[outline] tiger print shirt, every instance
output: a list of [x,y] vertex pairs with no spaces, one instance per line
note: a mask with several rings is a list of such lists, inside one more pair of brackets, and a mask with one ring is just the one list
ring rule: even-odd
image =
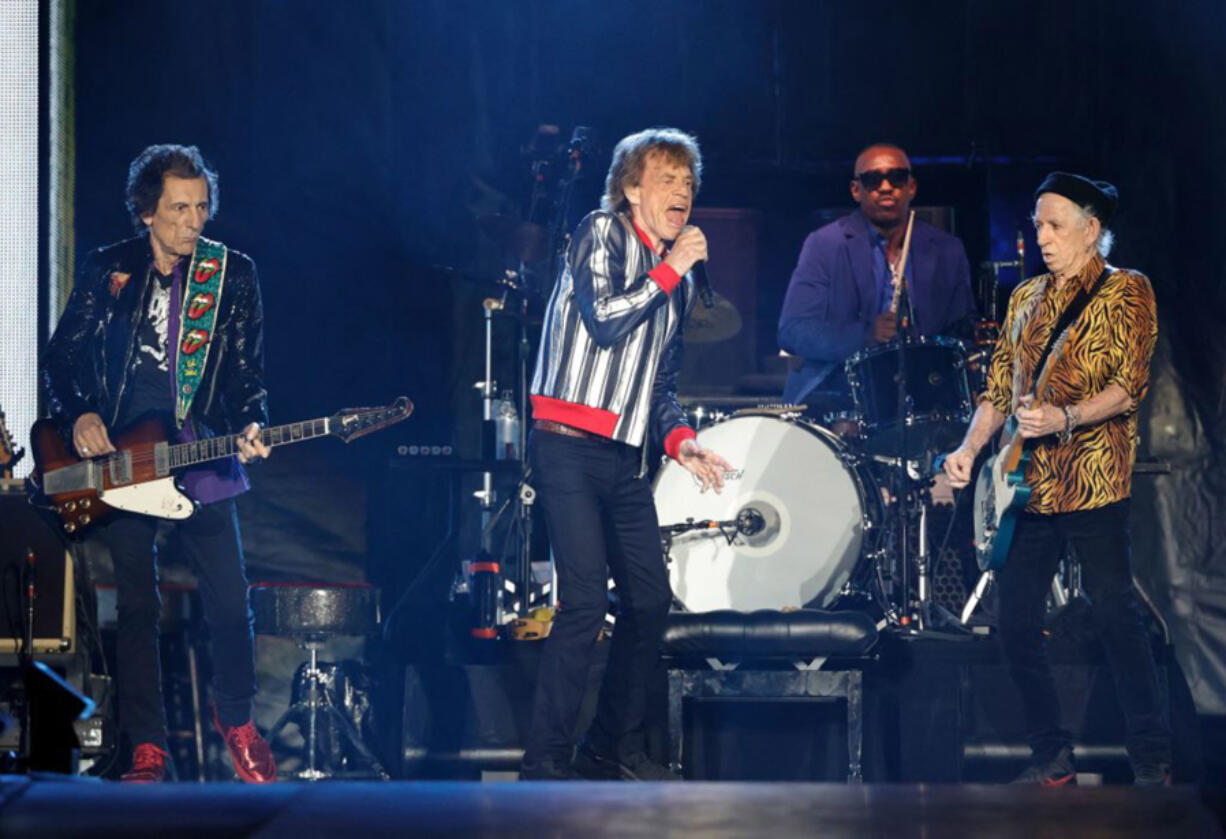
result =
[[[1076,428],[1067,444],[1054,434],[1037,440],[1024,474],[1032,490],[1027,512],[1052,514],[1097,508],[1129,497],[1138,430],[1137,407],[1148,391],[1149,365],[1157,340],[1156,302],[1151,285],[1143,274],[1126,269],[1114,269],[1062,340],[1057,341],[1046,364],[1054,365],[1041,400],[1056,406],[1071,405],[1090,398],[1116,383],[1133,399],[1131,409],[1101,422]],[[1034,368],[1061,313],[1081,288],[1092,286],[1104,269],[1104,261],[1096,255],[1077,277],[1057,290],[1050,274],[1035,277],[1020,284],[1011,295],[1003,328],[992,358],[984,398],[1006,417],[1014,412],[1019,396],[1031,391],[1036,373]]]

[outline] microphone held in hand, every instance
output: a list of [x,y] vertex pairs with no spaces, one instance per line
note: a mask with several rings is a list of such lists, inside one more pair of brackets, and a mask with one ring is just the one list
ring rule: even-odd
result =
[[691,269],[691,273],[694,279],[697,290],[706,308],[713,308],[715,304],[714,295],[706,271],[706,260],[701,260],[694,263]]

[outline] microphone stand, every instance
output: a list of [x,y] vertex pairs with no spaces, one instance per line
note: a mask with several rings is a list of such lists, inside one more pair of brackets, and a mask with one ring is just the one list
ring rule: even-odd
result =
[[[917,331],[906,273],[915,214],[913,210],[909,217],[900,260],[896,272],[896,285],[893,309],[896,315],[896,337],[898,345],[897,402],[896,418],[899,430],[898,486],[897,513],[902,601],[900,622],[908,632],[923,632],[938,621],[952,625],[958,624],[956,618],[930,599],[930,559],[928,547],[927,519],[929,499],[927,487],[911,480],[907,420],[909,411],[907,364],[908,346]],[[913,504],[918,510],[917,597],[912,600],[908,524]]]
[[908,508],[911,502],[911,483],[908,464],[907,403],[908,386],[906,361],[908,337],[910,329],[909,311],[910,303],[905,276],[905,253],[904,263],[899,272],[898,304],[896,308],[896,334],[898,342],[897,402],[896,417],[899,433],[899,455],[897,469],[898,496],[896,500],[900,566],[901,606],[900,610],[904,627],[911,621],[912,603],[910,591],[910,567],[908,545]]
[[23,585],[25,597],[25,610],[21,654],[18,658],[24,685],[21,734],[18,749],[19,759],[28,765],[31,755],[32,741],[31,736],[32,718],[31,695],[31,672],[34,667],[34,632],[36,591],[36,570],[35,555],[32,548],[27,548]]
[[905,629],[910,622],[912,611],[907,525],[908,519],[907,510],[911,500],[911,484],[908,466],[907,425],[907,396],[908,392],[906,359],[908,338],[913,322],[906,272],[915,213],[910,211],[901,254],[895,277],[895,294],[892,306],[896,319],[896,338],[898,346],[898,363],[896,401],[896,418],[899,431],[899,455],[897,469],[897,519],[900,566],[901,606],[901,621]]

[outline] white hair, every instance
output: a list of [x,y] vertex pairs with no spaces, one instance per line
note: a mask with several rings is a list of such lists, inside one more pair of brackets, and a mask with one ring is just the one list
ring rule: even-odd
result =
[[[1109,254],[1114,244],[1115,237],[1113,232],[1104,225],[1100,218],[1100,231],[1096,240],[1095,246],[1101,256],[1105,259]],[[1088,204],[1079,207],[1083,223],[1087,225],[1091,218],[1098,218],[1093,206]]]

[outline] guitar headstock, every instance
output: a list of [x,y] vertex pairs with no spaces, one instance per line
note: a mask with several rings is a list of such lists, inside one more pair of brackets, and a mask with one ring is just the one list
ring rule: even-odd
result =
[[4,412],[0,409],[0,472],[9,476],[13,467],[21,458],[24,454],[24,449],[17,451],[12,437],[6,425]]
[[402,395],[386,407],[375,407],[355,408],[339,411],[328,419],[328,430],[331,435],[338,437],[347,443],[358,438],[390,426],[409,417],[414,409],[412,401]]

